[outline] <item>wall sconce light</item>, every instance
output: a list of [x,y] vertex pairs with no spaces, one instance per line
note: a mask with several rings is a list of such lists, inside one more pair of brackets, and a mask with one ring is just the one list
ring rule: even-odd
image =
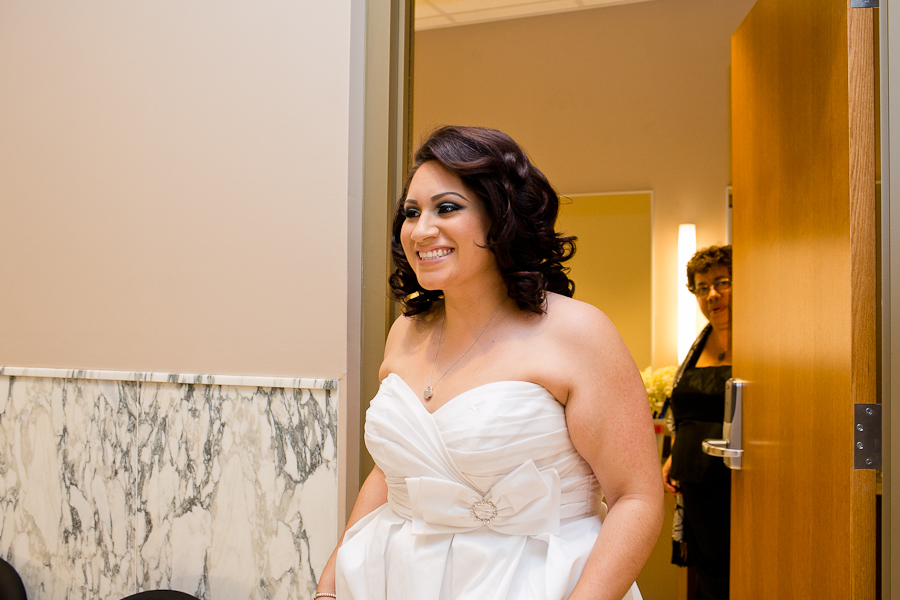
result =
[[697,312],[696,301],[693,295],[687,288],[686,264],[697,250],[696,233],[696,228],[694,224],[680,224],[678,236],[677,295],[677,356],[678,364],[681,364],[691,347],[697,335]]

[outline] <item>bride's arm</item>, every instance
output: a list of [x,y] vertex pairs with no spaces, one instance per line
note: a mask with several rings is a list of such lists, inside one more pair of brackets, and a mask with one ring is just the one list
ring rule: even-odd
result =
[[[387,502],[387,489],[384,472],[376,466],[367,478],[360,490],[344,531],[336,547],[323,570],[317,588],[317,592],[335,593],[335,567],[337,554],[347,530],[364,517]],[[398,347],[402,345],[402,341],[411,323],[410,319],[401,316],[393,324],[387,338],[385,349],[384,360],[379,371],[379,379],[383,380],[391,371],[391,364]]]
[[621,600],[641,570],[660,534],[663,516],[663,496],[655,438],[645,390],[633,360],[612,323],[599,311],[587,305],[569,301],[558,322],[564,335],[560,349],[569,364],[569,394],[565,405],[569,434],[576,449],[590,465],[598,479],[609,507],[609,511],[582,575],[571,596],[571,600],[592,599]]
[[335,593],[335,566],[338,549],[340,548],[344,535],[348,529],[358,521],[387,502],[387,488],[384,473],[376,466],[367,478],[360,490],[344,531],[337,545],[322,572],[317,587],[317,592]]

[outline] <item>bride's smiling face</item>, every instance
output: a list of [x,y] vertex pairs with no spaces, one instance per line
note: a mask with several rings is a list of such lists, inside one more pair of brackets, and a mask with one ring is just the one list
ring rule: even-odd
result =
[[426,290],[448,290],[489,274],[495,275],[499,268],[493,253],[485,247],[490,219],[481,200],[454,174],[435,161],[422,163],[413,176],[402,208],[405,218],[401,230],[401,242],[406,258],[417,277],[419,284]]

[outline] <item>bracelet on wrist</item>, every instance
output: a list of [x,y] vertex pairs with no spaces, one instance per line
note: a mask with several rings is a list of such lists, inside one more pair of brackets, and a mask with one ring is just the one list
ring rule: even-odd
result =
[[332,593],[319,592],[314,595],[314,600],[321,598],[331,598],[336,600],[337,597],[336,594]]

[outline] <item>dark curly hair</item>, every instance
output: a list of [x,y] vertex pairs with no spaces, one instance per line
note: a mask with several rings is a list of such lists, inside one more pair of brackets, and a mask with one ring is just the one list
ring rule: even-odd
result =
[[392,227],[391,252],[395,269],[389,280],[391,295],[400,302],[403,314],[412,316],[427,312],[435,301],[443,297],[442,290],[426,290],[421,287],[403,251],[399,235],[405,219],[403,207],[413,175],[424,162],[435,161],[454,174],[482,201],[490,220],[486,246],[494,253],[509,293],[520,309],[542,314],[547,291],[571,297],[574,292],[574,284],[567,276],[569,269],[561,264],[574,256],[576,237],[559,235],[554,229],[559,207],[558,195],[542,172],[533,165],[522,148],[506,134],[493,129],[456,126],[444,126],[434,131],[415,153],[414,162],[397,205]]
[[697,251],[691,258],[687,264],[687,287],[692,293],[694,290],[694,276],[698,273],[704,273],[714,266],[720,265],[727,268],[730,276],[732,269],[732,248],[730,244],[723,246],[710,246]]

